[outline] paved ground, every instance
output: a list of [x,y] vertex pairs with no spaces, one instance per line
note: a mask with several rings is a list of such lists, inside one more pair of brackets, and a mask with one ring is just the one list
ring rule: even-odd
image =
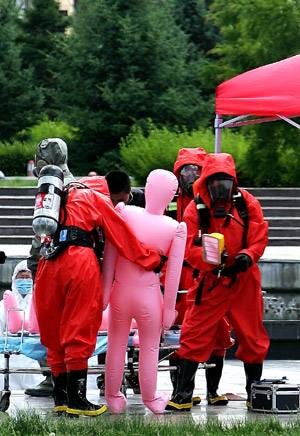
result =
[[[228,406],[219,407],[207,406],[205,398],[205,379],[204,370],[199,369],[196,376],[196,384],[195,393],[200,394],[202,401],[200,405],[193,407],[192,411],[184,413],[182,412],[175,413],[171,412],[166,412],[162,415],[153,415],[143,404],[140,395],[135,395],[129,388],[127,391],[127,408],[123,414],[128,416],[137,415],[143,416],[146,419],[163,421],[170,420],[175,422],[187,416],[191,417],[197,422],[204,422],[209,419],[218,419],[227,424],[236,420],[243,421],[247,419],[267,419],[271,415],[261,413],[249,412],[246,407],[245,400],[234,401],[230,401]],[[242,363],[236,360],[227,360],[225,364],[219,392],[223,394],[230,393],[245,398],[245,378]],[[35,410],[43,415],[52,410],[53,403],[51,398],[38,398],[30,397],[19,391],[13,391],[10,400],[10,406],[6,413],[11,416],[15,414],[17,410]],[[288,383],[295,384],[300,384],[300,361],[270,361],[265,362],[264,367],[263,378],[280,378],[284,376],[288,377]],[[171,393],[171,386],[169,372],[158,372],[158,389]],[[105,403],[105,398],[99,399],[99,390],[88,390],[88,398],[95,403]],[[284,423],[297,418],[298,414],[291,415],[287,414],[277,414],[279,420]],[[108,419],[111,415],[109,409],[100,419]]]

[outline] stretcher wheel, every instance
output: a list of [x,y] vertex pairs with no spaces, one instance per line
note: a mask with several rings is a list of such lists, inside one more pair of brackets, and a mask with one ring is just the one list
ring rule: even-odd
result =
[[10,399],[11,391],[3,390],[0,394],[0,411],[5,412],[9,407],[10,403]]

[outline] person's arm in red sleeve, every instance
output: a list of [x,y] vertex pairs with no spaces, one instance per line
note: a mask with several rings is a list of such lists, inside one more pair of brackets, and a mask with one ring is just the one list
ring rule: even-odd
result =
[[116,248],[119,254],[129,260],[138,264],[148,270],[155,270],[161,262],[161,257],[156,251],[145,248],[142,244],[136,237],[131,229],[123,219],[108,202],[103,201],[99,207],[102,217],[101,224],[99,224],[103,229],[106,237]]
[[248,218],[248,228],[245,247],[240,253],[244,253],[248,255],[251,259],[253,264],[257,263],[260,258],[263,254],[266,247],[268,243],[268,222],[264,220],[263,213],[259,202],[253,195],[246,191],[243,191],[243,195],[245,199],[247,208]]

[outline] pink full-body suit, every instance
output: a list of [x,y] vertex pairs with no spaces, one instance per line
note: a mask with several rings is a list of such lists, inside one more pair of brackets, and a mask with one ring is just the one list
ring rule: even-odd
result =
[[138,326],[140,351],[139,356],[139,378],[143,403],[154,413],[163,413],[170,397],[164,392],[156,392],[158,356],[160,339],[162,327],[166,330],[170,328],[174,321],[176,313],[175,308],[177,290],[179,283],[186,242],[186,225],[164,215],[164,210],[173,198],[177,188],[177,180],[173,173],[159,169],[153,171],[148,175],[145,191],[146,209],[134,206],[125,206],[121,212],[122,216],[145,247],[154,249],[160,254],[168,257],[165,283],[164,298],[161,293],[159,277],[155,272],[148,271],[118,255],[111,244],[106,244],[103,265],[103,287],[104,309],[109,302],[108,335],[108,346],[106,358],[105,383],[105,395],[108,406],[113,413],[121,413],[126,405],[126,400],[120,389],[124,370],[125,356],[132,317],[136,320]]

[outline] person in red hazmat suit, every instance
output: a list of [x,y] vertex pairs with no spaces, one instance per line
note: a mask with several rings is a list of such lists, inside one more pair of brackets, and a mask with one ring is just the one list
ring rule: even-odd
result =
[[[54,257],[48,256],[42,257],[39,262],[34,285],[34,300],[37,318],[40,330],[41,343],[47,347],[47,360],[51,370],[54,383],[54,411],[60,413],[65,412],[70,415],[98,415],[106,411],[106,406],[91,404],[86,397],[87,361],[94,351],[98,332],[102,319],[103,301],[99,262],[93,248],[91,232],[100,227],[104,231],[106,240],[111,242],[122,256],[150,271],[161,265],[161,257],[153,250],[145,249],[135,236],[130,228],[115,210],[110,199],[107,184],[104,177],[87,177],[74,184],[68,185],[67,198],[64,206],[60,210],[60,225],[54,236],[54,246],[60,248]],[[64,244],[61,239],[68,241]]]
[[117,257],[115,249],[108,243],[105,248],[103,266],[103,278],[104,308],[109,303],[108,338],[108,346],[106,360],[105,383],[105,396],[110,410],[114,413],[121,413],[126,405],[125,396],[120,392],[120,388],[123,376],[125,357],[131,321],[135,319],[138,327],[139,343],[139,379],[143,403],[155,414],[163,413],[170,397],[164,392],[156,392],[158,358],[160,337],[162,327],[166,330],[173,325],[176,313],[175,308],[176,297],[184,255],[186,239],[186,225],[164,215],[164,210],[175,194],[178,186],[177,180],[173,173],[160,169],[152,171],[148,176],[145,188],[146,209],[133,206],[124,206],[122,217],[146,247],[154,249],[161,254],[168,257],[165,278],[164,296],[162,300],[159,276],[152,271],[146,271],[138,265],[131,262],[121,255]]
[[[238,190],[235,166],[232,156],[225,153],[213,153],[206,157],[200,178],[195,182],[193,189],[196,200],[190,203],[184,214],[184,220],[187,224],[188,233],[185,259],[190,265],[199,270],[199,274],[194,286],[189,291],[187,297],[187,308],[182,327],[178,352],[180,359],[179,377],[175,394],[167,406],[168,410],[190,410],[192,403],[192,391],[190,387],[198,367],[198,362],[207,362],[215,346],[220,319],[226,316],[233,328],[238,344],[236,357],[243,361],[246,376],[247,406],[250,401],[251,383],[260,380],[263,364],[269,345],[269,338],[263,326],[263,302],[259,269],[257,264],[268,242],[268,224],[264,219],[259,202],[246,190]],[[220,265],[216,266],[203,260],[202,233],[210,234],[217,233],[224,235],[227,260],[223,255]],[[206,219],[203,213],[200,226],[196,203],[206,210]],[[244,202],[243,220],[238,210],[242,198]]]
[[[182,221],[183,215],[185,210],[193,198],[193,184],[200,176],[207,152],[202,148],[184,148],[179,150],[177,158],[175,162],[173,171],[177,178],[179,183],[179,187],[177,201],[177,221]],[[207,388],[207,401],[209,405],[215,405],[222,406],[228,403],[227,397],[218,394],[219,383],[221,378],[226,350],[235,342],[230,338],[231,329],[227,321],[224,317],[220,322],[217,332],[218,338],[216,342],[216,347],[207,363],[216,365],[205,369]],[[181,325],[183,320],[186,309],[186,297],[188,289],[194,285],[194,268],[184,260],[181,276],[179,290],[176,305],[176,309],[178,313],[175,324]],[[171,379],[174,389],[173,394],[174,394],[178,377],[178,369],[170,372]],[[170,366],[179,366],[179,358],[175,352],[170,358]],[[193,405],[199,404],[202,399],[198,396],[193,396]]]

